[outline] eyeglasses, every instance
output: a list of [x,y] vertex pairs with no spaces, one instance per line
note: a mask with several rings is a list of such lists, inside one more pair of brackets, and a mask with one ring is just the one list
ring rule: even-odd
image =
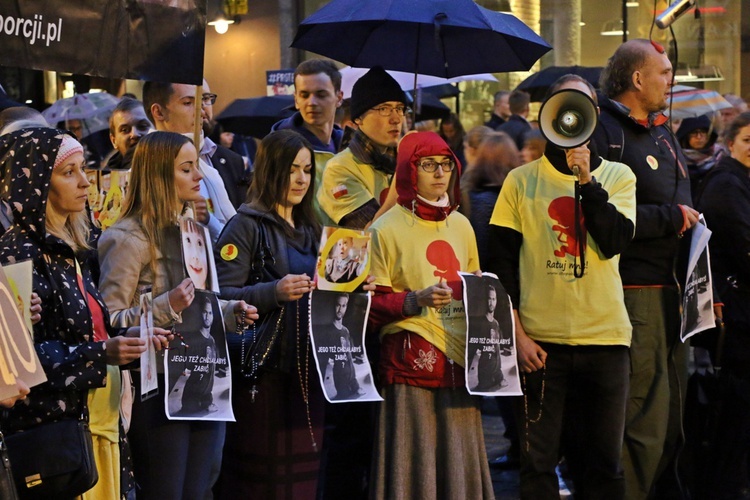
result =
[[407,111],[407,108],[403,106],[392,107],[390,106],[382,106],[375,108],[371,109],[378,112],[380,116],[385,117],[390,117],[394,110],[399,117],[403,117]]
[[216,103],[217,98],[217,94],[210,93],[206,93],[202,95],[202,104],[206,106],[212,105]]
[[436,162],[432,160],[423,160],[417,165],[421,168],[426,172],[431,173],[436,172],[438,165],[443,172],[451,172],[455,167],[455,162],[452,160],[445,160],[441,162]]

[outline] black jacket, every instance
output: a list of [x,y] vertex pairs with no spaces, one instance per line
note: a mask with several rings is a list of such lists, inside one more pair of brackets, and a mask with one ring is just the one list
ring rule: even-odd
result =
[[214,167],[219,173],[223,181],[230,200],[235,209],[239,208],[247,199],[247,192],[250,184],[250,180],[246,174],[244,162],[241,156],[227,148],[217,144],[217,149],[211,157],[211,161]]
[[99,302],[110,336],[112,335],[107,308],[100,296],[92,276],[91,267],[96,265],[92,252],[75,254],[72,248],[58,238],[47,234],[45,229],[47,199],[54,160],[60,147],[63,131],[39,128],[22,130],[0,138],[0,196],[13,207],[15,225],[0,238],[0,262],[5,263],[29,259],[33,262],[33,289],[42,299],[42,319],[33,328],[34,344],[48,381],[32,389],[25,402],[16,404],[3,420],[3,432],[24,429],[42,422],[79,417],[87,400],[88,390],[105,386],[107,373],[104,342],[94,342],[92,319],[87,300],[79,289],[74,258],[80,263],[84,288]]
[[519,152],[523,147],[526,134],[531,130],[531,126],[526,119],[518,115],[511,115],[505,123],[496,128],[496,130],[507,134],[514,140]]
[[[637,180],[636,200],[637,212],[635,235],[632,241],[621,254],[620,271],[624,286],[675,285],[675,260],[679,256],[681,241],[689,242],[689,238],[679,239],[684,222],[682,211],[678,205],[692,206],[687,164],[676,139],[666,124],[645,126],[631,118],[624,107],[600,94],[599,103],[602,116],[591,140],[604,158],[625,163],[635,173]],[[677,277],[681,282],[684,275],[684,266],[678,265]],[[618,128],[613,132],[612,123]]]

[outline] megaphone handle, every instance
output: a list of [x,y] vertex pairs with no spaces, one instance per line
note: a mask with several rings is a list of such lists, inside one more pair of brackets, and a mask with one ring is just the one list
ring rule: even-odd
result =
[[571,168],[571,169],[573,173],[580,182],[580,169],[578,165],[573,165]]

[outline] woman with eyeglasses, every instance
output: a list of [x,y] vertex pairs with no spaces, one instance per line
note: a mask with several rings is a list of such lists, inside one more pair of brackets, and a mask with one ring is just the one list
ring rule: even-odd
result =
[[460,198],[459,180],[461,165],[447,144],[433,131],[406,134],[399,146],[396,177],[398,203],[370,226],[373,248],[371,270],[377,288],[372,304],[368,331],[379,332],[381,343],[378,371],[383,399],[379,410],[370,498],[494,498],[481,425],[480,399],[469,395],[465,388],[466,325],[462,290],[459,272],[478,272],[480,267],[474,232],[468,220],[456,211]]
[[699,185],[707,173],[717,163],[717,154],[721,149],[717,142],[717,135],[708,116],[704,115],[699,117],[693,117],[684,119],[676,133],[680,145],[687,160],[687,165],[691,183],[691,192],[696,193]]
[[401,136],[406,106],[406,96],[396,81],[382,67],[374,67],[358,80],[353,86],[351,100],[351,116],[358,129],[354,134],[348,148],[329,160],[322,175],[322,186],[317,192],[317,199],[324,214],[337,225],[361,229],[371,222],[386,197],[396,166],[396,146]]

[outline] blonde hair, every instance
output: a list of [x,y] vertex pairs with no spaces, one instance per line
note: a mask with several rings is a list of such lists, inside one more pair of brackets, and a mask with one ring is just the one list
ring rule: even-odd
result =
[[64,241],[76,252],[91,249],[89,242],[90,226],[89,215],[85,210],[81,212],[70,214],[63,225],[59,227],[53,225],[48,221],[60,219],[57,217],[50,217],[50,212],[56,214],[55,210],[52,204],[48,202],[46,206],[45,228],[47,232]]
[[136,147],[132,161],[129,187],[121,211],[121,219],[132,217],[139,223],[149,243],[151,258],[150,267],[154,270],[156,259],[156,249],[163,246],[163,229],[178,224],[181,204],[176,192],[174,180],[175,175],[174,162],[182,147],[191,141],[186,137],[176,133],[158,131],[143,136]]

